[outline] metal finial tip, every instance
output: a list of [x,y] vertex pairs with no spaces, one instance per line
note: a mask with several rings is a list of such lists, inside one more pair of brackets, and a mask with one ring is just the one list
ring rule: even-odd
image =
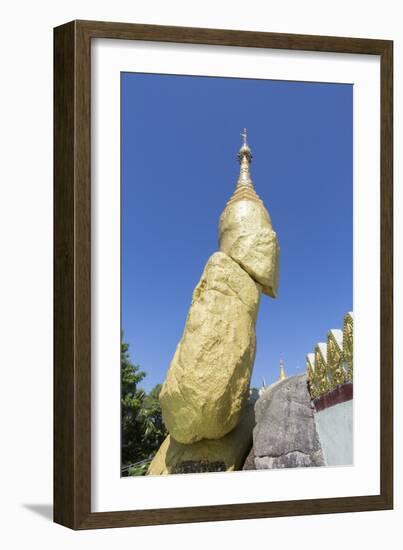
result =
[[245,127],[243,133],[241,133],[241,137],[242,136],[244,141],[243,142],[245,146],[247,143],[247,132]]
[[247,132],[245,127],[243,133],[239,134],[243,137],[243,143],[241,147],[237,156],[240,163],[242,161],[243,157],[246,157],[247,161],[250,163],[252,159],[252,155],[251,150],[247,142]]

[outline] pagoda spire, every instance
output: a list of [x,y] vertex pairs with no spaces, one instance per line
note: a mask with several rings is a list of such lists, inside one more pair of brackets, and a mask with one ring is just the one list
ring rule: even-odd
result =
[[285,371],[284,364],[284,362],[281,358],[280,363],[280,373],[279,380],[283,380],[287,378]]
[[239,200],[247,199],[262,203],[260,198],[255,191],[250,172],[250,166],[253,156],[250,148],[247,142],[247,132],[245,127],[241,135],[243,138],[243,143],[237,155],[240,166],[240,171],[235,190],[227,205]]
[[241,134],[243,138],[243,143],[238,153],[237,157],[240,164],[240,172],[237,184],[237,188],[240,186],[250,186],[253,190],[253,184],[250,173],[250,165],[252,161],[253,156],[250,148],[247,142],[247,132],[245,127],[244,130]]

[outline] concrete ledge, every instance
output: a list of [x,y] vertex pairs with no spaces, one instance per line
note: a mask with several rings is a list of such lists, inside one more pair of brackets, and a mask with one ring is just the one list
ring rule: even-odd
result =
[[353,399],[353,384],[349,382],[339,386],[333,390],[314,399],[313,402],[316,411],[318,412],[325,409],[344,402],[349,401]]

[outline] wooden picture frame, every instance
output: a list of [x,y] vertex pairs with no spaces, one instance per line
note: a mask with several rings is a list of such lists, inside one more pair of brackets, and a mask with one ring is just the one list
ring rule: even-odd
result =
[[[54,521],[73,529],[101,528],[285,516],[391,509],[393,505],[393,236],[393,42],[384,40],[300,35],[85,21],[73,21],[54,29],[54,344]],[[246,503],[164,509],[134,510],[92,513],[90,500],[91,460],[91,374],[90,369],[91,347],[91,249],[90,222],[91,218],[90,123],[91,42],[92,38],[105,38],[260,48],[363,54],[380,56],[381,70],[381,229],[381,394],[380,495],[257,503]]]

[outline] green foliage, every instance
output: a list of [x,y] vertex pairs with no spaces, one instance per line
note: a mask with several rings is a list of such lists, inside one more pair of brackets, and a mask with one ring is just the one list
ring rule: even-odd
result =
[[146,475],[149,466],[152,460],[148,460],[143,462],[136,464],[132,466],[128,469],[128,476],[141,476]]
[[156,385],[148,394],[138,386],[146,375],[139,367],[131,362],[129,352],[129,344],[122,342],[121,347],[121,419],[122,441],[121,458],[123,475],[145,475],[151,459],[167,435],[167,431],[163,423],[159,399],[161,384]]
[[145,458],[141,452],[142,426],[141,410],[145,392],[138,388],[138,384],[144,379],[145,373],[140,370],[139,366],[131,363],[128,350],[129,346],[127,343],[121,343],[121,409],[122,453],[121,460],[123,466]]
[[143,403],[143,407],[141,412],[143,420],[143,426],[144,432],[143,441],[145,448],[151,453],[160,447],[160,445],[167,435],[167,431],[163,422],[159,397],[162,385],[158,383],[145,397]]

